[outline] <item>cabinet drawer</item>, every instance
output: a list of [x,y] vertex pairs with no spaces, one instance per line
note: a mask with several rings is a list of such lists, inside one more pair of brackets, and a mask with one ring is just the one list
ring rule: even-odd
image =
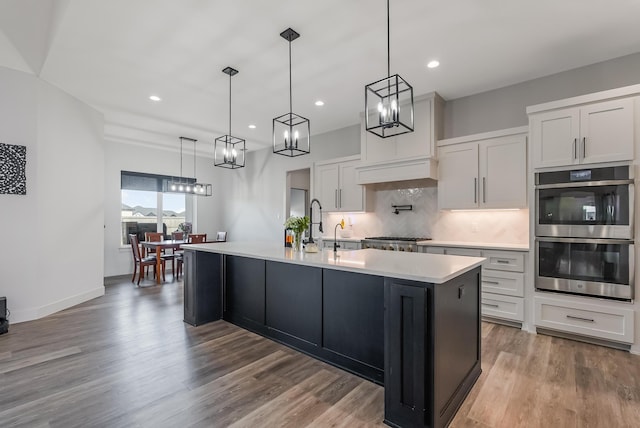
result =
[[421,252],[433,254],[445,254],[445,249],[442,247],[421,247],[423,248]]
[[500,251],[486,250],[482,252],[482,256],[487,258],[487,260],[483,266],[484,268],[497,270],[519,272],[524,272],[524,254],[515,252],[506,252]]
[[483,292],[481,302],[481,311],[483,316],[498,318],[515,321],[523,322],[524,318],[524,302],[523,298],[495,294]]
[[338,241],[338,242],[342,249],[350,250],[361,249],[361,244],[357,242],[347,241]]
[[513,296],[516,297],[524,297],[524,274],[512,272],[493,270],[483,268],[482,273],[482,291],[486,292]]
[[476,249],[458,248],[445,248],[445,250],[444,254],[451,255],[468,256],[477,257],[481,257],[481,251]]
[[634,343],[634,312],[628,309],[604,307],[588,304],[564,301],[540,297],[535,297],[535,322],[536,326],[620,342],[627,343]]

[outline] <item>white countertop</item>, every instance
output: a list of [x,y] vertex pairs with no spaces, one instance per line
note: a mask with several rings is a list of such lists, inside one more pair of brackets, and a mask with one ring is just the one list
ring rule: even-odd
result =
[[452,241],[430,240],[416,242],[418,246],[424,246],[454,247],[459,248],[470,248],[479,249],[496,250],[529,251],[529,244],[516,244],[498,243],[476,242]]
[[[363,239],[365,239],[365,238],[357,236],[345,237],[341,237],[338,233],[336,240],[340,241],[355,242],[359,242]],[[334,241],[334,237],[332,236],[323,236],[318,239],[320,239],[326,241]],[[313,238],[316,239],[318,238]]]
[[232,255],[332,269],[432,283],[443,283],[479,266],[486,260],[485,258],[419,253],[396,252],[371,249],[358,250],[338,251],[339,257],[335,258],[333,250],[329,249],[315,253],[296,252],[289,248],[285,248],[282,244],[270,242],[240,242],[232,242],[182,245],[186,249]]

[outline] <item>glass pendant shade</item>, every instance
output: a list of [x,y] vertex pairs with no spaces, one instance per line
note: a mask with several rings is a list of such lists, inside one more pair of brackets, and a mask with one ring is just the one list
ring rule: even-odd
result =
[[301,156],[310,153],[310,120],[293,112],[292,105],[292,88],[291,65],[291,42],[301,36],[297,32],[290,28],[288,28],[279,35],[289,42],[289,113],[286,113],[273,119],[273,153],[291,157]]
[[197,140],[185,137],[180,137],[180,176],[175,177],[171,177],[171,179],[163,181],[163,193],[171,193],[190,194],[200,196],[212,196],[212,184],[198,183],[196,178],[184,177],[182,173],[183,143],[184,140],[193,142],[193,156],[194,164],[193,171],[195,177],[196,169],[196,153],[195,144]]
[[410,84],[397,74],[391,75],[390,68],[390,13],[389,0],[387,0],[387,66],[388,76],[365,86],[365,124],[366,130],[380,137],[385,138],[414,131],[414,114],[413,89]]
[[245,159],[246,145],[245,140],[231,135],[231,109],[232,105],[231,100],[231,79],[234,75],[238,74],[238,70],[231,67],[227,67],[221,71],[229,76],[229,134],[216,138],[214,142],[214,166],[235,169],[241,168],[245,166]]
[[414,131],[413,88],[403,78],[396,74],[365,86],[365,112],[366,130],[384,138]]

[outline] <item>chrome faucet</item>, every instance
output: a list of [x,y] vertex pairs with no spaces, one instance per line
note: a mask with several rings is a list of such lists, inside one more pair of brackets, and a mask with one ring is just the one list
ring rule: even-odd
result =
[[309,221],[310,219],[309,226],[309,238],[307,242],[310,243],[314,243],[314,241],[312,235],[312,231],[314,223],[313,222],[313,206],[314,202],[317,203],[320,211],[320,222],[315,224],[319,224],[319,232],[323,234],[322,215],[322,207],[319,200],[315,198],[311,200],[309,208]]

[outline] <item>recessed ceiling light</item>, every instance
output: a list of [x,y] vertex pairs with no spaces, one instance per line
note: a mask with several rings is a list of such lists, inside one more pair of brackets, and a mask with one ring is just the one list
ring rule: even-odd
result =
[[316,106],[323,106],[324,104],[324,102],[320,100],[317,100],[315,103]]
[[427,65],[428,68],[435,68],[439,66],[440,65],[439,61],[435,60],[431,60]]
[[155,102],[161,101],[161,98],[159,96],[155,95],[151,95],[150,97],[149,95],[149,99],[153,101],[157,101]]
[[256,127],[256,125],[252,124],[251,123],[248,127],[251,129],[255,129]]

